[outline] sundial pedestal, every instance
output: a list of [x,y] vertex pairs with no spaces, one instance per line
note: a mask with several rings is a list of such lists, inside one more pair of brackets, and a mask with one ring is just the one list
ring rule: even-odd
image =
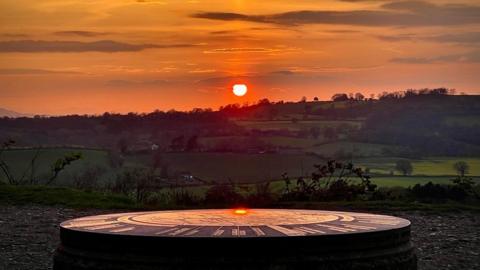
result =
[[163,270],[204,269],[252,270],[261,269],[277,270],[298,269],[330,269],[341,270],[388,269],[393,270],[416,269],[416,258],[410,240],[410,222],[404,219],[388,216],[359,213],[304,210],[252,209],[242,212],[222,210],[194,210],[127,213],[86,217],[62,222],[60,229],[61,243],[54,257],[54,270],[122,270],[131,269],[148,270],[159,269]]

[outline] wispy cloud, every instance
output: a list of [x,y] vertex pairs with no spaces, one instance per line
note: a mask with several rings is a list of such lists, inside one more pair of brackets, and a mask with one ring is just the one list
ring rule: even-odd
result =
[[276,75],[293,75],[296,73],[290,70],[277,70],[279,71],[274,71],[269,74]]
[[455,54],[445,55],[433,57],[404,57],[394,58],[389,61],[395,63],[408,64],[422,64],[445,63],[457,62],[472,63],[480,63],[480,51],[471,51],[471,52],[459,54]]
[[6,53],[11,52],[37,53],[46,52],[63,52],[67,53],[76,52],[107,52],[111,53],[116,52],[130,52],[156,48],[176,48],[197,46],[192,44],[166,44],[162,45],[152,44],[132,44],[108,40],[104,40],[91,42],[69,41],[55,41],[33,40],[16,40],[12,41],[0,41],[0,52]]
[[161,86],[166,85],[170,83],[168,80],[156,80],[138,81],[126,80],[118,79],[116,80],[111,80],[106,82],[107,87],[108,86],[115,87],[127,87],[125,88],[136,86],[144,86],[142,87],[149,86]]
[[0,69],[0,75],[37,75],[58,74],[71,74],[69,75],[78,74],[82,74],[84,73],[68,70],[51,70],[39,69],[19,68],[10,68],[6,69]]
[[480,32],[465,32],[461,33],[457,33],[443,34],[424,36],[420,35],[409,34],[391,35],[376,35],[377,38],[384,41],[394,42],[401,41],[426,41],[442,43],[454,43],[468,45],[480,43]]
[[463,4],[452,4],[438,5],[423,1],[404,1],[400,2],[391,2],[383,4],[380,9],[343,11],[309,10],[305,10],[263,15],[249,15],[236,13],[216,12],[205,12],[193,14],[192,17],[205,19],[229,21],[234,20],[264,23],[294,25],[311,24],[332,24],[347,25],[370,26],[444,26],[455,25],[476,24],[480,24],[480,6]]
[[264,53],[283,52],[288,52],[301,50],[298,48],[285,47],[271,48],[260,48],[262,47],[254,48],[242,47],[240,48],[220,48],[216,49],[206,50],[203,52],[208,54],[211,53]]
[[95,37],[102,36],[110,34],[111,33],[103,32],[85,31],[77,31],[74,30],[70,31],[60,31],[54,32],[55,35],[62,36],[72,36],[91,37]]
[[4,34],[0,34],[1,36],[11,38],[24,38],[28,37],[28,35],[19,33],[2,33]]

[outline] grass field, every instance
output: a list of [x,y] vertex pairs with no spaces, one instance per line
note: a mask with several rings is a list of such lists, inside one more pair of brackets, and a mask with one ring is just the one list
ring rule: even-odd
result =
[[[61,172],[58,178],[58,183],[67,184],[71,183],[72,176],[77,173],[82,173],[88,166],[101,166],[108,167],[108,155],[106,151],[100,150],[89,150],[78,148],[47,148],[39,150],[38,157],[35,166],[35,171],[37,176],[43,179],[47,179],[51,174],[51,167],[57,159],[61,158],[70,153],[82,153],[82,159],[76,161],[67,167],[65,171]],[[15,149],[6,151],[2,154],[2,158],[8,165],[12,173],[18,178],[20,178],[26,170],[28,171],[31,167],[30,163],[37,150],[33,149]],[[0,179],[6,181],[4,175],[0,173]],[[29,176],[29,172],[27,172],[27,178]]]
[[395,148],[387,145],[377,144],[362,143],[352,142],[344,142],[343,141],[339,142],[329,143],[317,145],[310,148],[308,150],[326,157],[331,156],[329,157],[334,157],[340,151],[347,153],[353,153],[357,155],[362,156],[377,157],[382,155],[382,151],[386,148]]
[[95,208],[110,209],[114,208],[129,209],[134,209],[138,207],[138,205],[128,197],[119,195],[109,195],[96,192],[87,192],[69,188],[59,187],[35,186],[22,186],[0,185],[0,203],[31,204],[58,205],[76,208]]
[[[181,205],[170,205],[166,206],[156,205],[144,205],[135,203],[128,197],[98,193],[87,192],[68,188],[64,188],[40,186],[20,186],[0,185],[0,204],[13,204],[17,205],[30,204],[36,204],[57,206],[81,209],[123,209],[129,211],[164,209],[181,209],[186,207]],[[392,201],[341,201],[337,202],[279,202],[268,207],[274,208],[311,209],[336,210],[350,210],[354,209],[375,210],[413,210],[436,211],[452,211],[467,210],[480,211],[480,207],[476,205],[462,204],[452,202],[439,204],[429,204],[414,202]],[[189,209],[201,206],[188,206]]]
[[[246,154],[224,153],[166,153],[162,156],[169,166],[169,171],[171,175],[188,172],[204,180],[220,182],[255,183],[281,179],[281,175],[286,172],[293,178],[303,175],[308,177],[314,170],[313,165],[325,162],[316,156],[301,154]],[[391,157],[368,158],[354,159],[353,161],[356,166],[366,167],[370,168],[374,181],[381,186],[409,186],[418,183],[424,183],[431,181],[438,183],[448,183],[456,174],[453,168],[453,164],[460,160],[466,161],[470,166],[469,176],[480,177],[480,158],[467,158],[435,157],[418,160],[411,160],[414,169],[412,177],[401,177],[397,171],[393,176],[387,175],[394,169],[395,163],[399,158]],[[55,160],[70,152],[79,152],[83,153],[83,159],[66,168],[60,175],[57,183],[61,185],[70,185],[74,176],[81,173],[90,166],[100,165],[106,168],[107,172],[102,179],[108,181],[114,179],[116,172],[108,166],[108,155],[106,151],[65,148],[61,149],[54,148],[50,149],[43,149],[40,154],[36,166],[37,175],[47,177],[51,166]],[[29,165],[30,160],[36,150],[11,150],[4,153],[4,160],[8,163],[15,175],[20,176]],[[150,154],[130,156],[127,159],[126,166],[132,167],[137,166],[148,167],[152,158]],[[311,141],[299,139],[298,145],[309,145]],[[376,145],[365,145],[366,149],[370,147],[375,150]],[[6,180],[0,173],[0,179]],[[285,138],[278,138],[279,142]],[[332,146],[332,150],[336,148]]]
[[[453,164],[459,161],[464,161],[468,163],[470,167],[469,176],[480,176],[480,158],[443,157],[430,157],[430,158],[415,160],[411,160],[413,168],[413,175],[422,176],[453,176],[457,174],[453,167]],[[396,161],[403,158],[385,157],[379,157],[377,158],[367,158],[354,160],[354,163],[361,166],[370,168],[372,173],[389,174],[392,170],[394,171]],[[393,172],[398,176],[400,172]]]
[[480,126],[480,118],[476,115],[473,115],[469,116],[454,116],[448,117],[445,119],[445,123],[448,125],[455,126],[465,126],[467,127]]
[[[284,172],[288,172],[294,175],[308,174],[312,172],[313,165],[322,162],[317,157],[300,154],[246,154],[224,153],[167,153],[162,156],[169,163],[170,171],[189,172],[202,179],[220,182],[230,181],[239,182],[254,182],[265,181],[273,179],[279,179]],[[136,162],[145,163],[151,158],[148,156],[138,156]]]
[[313,127],[321,128],[332,127],[336,127],[342,125],[346,125],[353,126],[358,128],[362,125],[362,121],[340,121],[318,120],[300,120],[295,123],[289,120],[279,120],[277,121],[235,121],[239,125],[250,129],[267,130],[281,130],[283,129],[295,131],[296,130],[309,129]]

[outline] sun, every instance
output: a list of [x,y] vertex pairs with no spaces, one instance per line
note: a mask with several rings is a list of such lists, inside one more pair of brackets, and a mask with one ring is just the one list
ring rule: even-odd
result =
[[234,85],[233,86],[233,93],[237,96],[241,97],[245,95],[247,95],[246,94],[248,90],[247,86],[244,84],[236,84]]

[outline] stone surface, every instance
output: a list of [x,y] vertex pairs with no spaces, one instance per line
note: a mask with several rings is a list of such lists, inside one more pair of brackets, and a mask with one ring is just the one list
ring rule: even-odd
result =
[[[59,243],[59,223],[68,219],[85,216],[100,214],[113,211],[85,210],[81,211],[56,207],[34,206],[22,206],[0,205],[0,269],[51,269],[53,254]],[[480,217],[478,213],[466,212],[456,212],[436,214],[409,211],[405,212],[386,213],[409,219],[412,223],[412,240],[417,249],[419,260],[418,266],[420,270],[447,269],[480,269],[480,263],[478,259],[480,252]]]

